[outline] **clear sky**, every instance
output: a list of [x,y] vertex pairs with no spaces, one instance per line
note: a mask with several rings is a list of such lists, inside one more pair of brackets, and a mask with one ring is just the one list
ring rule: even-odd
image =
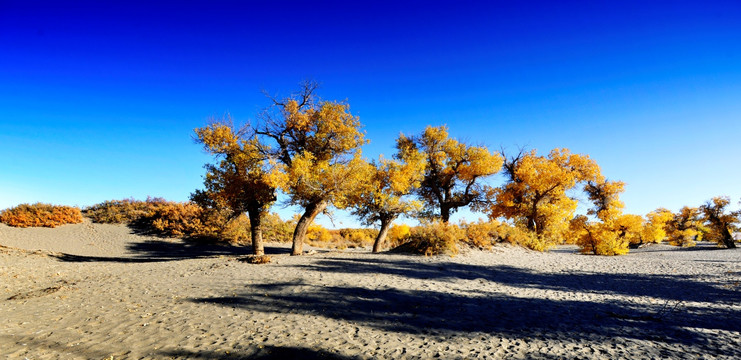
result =
[[[0,209],[34,201],[85,206],[113,198],[158,196],[183,202],[202,183],[203,164],[210,160],[192,140],[192,130],[227,112],[244,122],[269,104],[261,91],[286,96],[305,78],[320,81],[322,98],[349,101],[353,113],[359,116],[372,143],[363,149],[367,157],[390,156],[398,133],[418,133],[427,125],[449,125],[452,137],[514,152],[521,145],[545,153],[557,146],[594,157],[608,178],[628,183],[623,198],[628,212],[642,214],[661,206],[676,210],[684,205],[697,206],[715,195],[728,195],[736,205],[741,194],[741,1],[615,1],[547,2],[517,1],[445,2],[425,1],[319,2],[271,1],[197,2],[193,1],[45,2],[0,0]],[[337,226],[353,225],[340,214]]]

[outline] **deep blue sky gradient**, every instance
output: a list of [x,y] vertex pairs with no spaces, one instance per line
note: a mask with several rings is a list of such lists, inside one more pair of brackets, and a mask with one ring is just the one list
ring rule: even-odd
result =
[[[204,125],[209,117],[230,113],[239,121],[251,120],[268,102],[261,90],[277,95],[288,95],[305,78],[322,82],[320,93],[326,99],[348,100],[372,142],[363,150],[368,157],[390,156],[398,133],[418,133],[427,125],[447,124],[453,137],[513,152],[523,146],[545,153],[558,146],[595,158],[608,178],[626,181],[626,211],[642,214],[661,206],[676,210],[683,205],[697,206],[714,195],[729,195],[736,204],[741,196],[741,141],[741,5],[738,1],[548,2],[491,1],[481,2],[296,2],[292,1],[194,2],[72,2],[64,4],[28,1],[0,1],[0,208],[37,201],[86,206],[112,198],[159,196],[183,202],[201,184],[206,155],[191,140],[193,128]],[[354,224],[341,216],[337,227]]]

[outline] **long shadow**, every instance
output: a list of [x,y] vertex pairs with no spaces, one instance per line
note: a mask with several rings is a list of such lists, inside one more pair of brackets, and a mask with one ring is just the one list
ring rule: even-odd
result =
[[[223,256],[239,256],[248,255],[253,253],[251,246],[240,246],[212,244],[178,239],[173,241],[153,240],[127,244],[127,249],[132,255],[113,257],[87,256],[62,253],[54,256],[59,260],[67,262],[104,262],[127,263],[163,262]],[[265,247],[265,254],[282,254],[290,252],[290,249],[279,247]]]
[[[329,272],[368,275],[383,274],[423,280],[478,280],[482,282],[476,290],[466,293],[394,289],[372,289],[350,286],[330,286],[302,281],[287,283],[269,283],[249,285],[242,294],[190,299],[194,302],[220,305],[267,313],[294,313],[318,316],[362,324],[388,331],[407,333],[451,332],[460,333],[478,332],[491,333],[518,338],[535,337],[539,338],[604,341],[612,337],[632,338],[660,343],[684,343],[710,351],[723,344],[712,333],[719,331],[741,332],[741,311],[731,306],[741,300],[740,292],[701,282],[689,276],[671,276],[572,272],[564,273],[541,273],[509,266],[483,266],[449,263],[426,263],[400,258],[334,258],[319,260],[308,265],[296,265],[303,271]],[[496,291],[496,284],[544,290],[555,290],[574,293],[595,294],[648,296],[663,300],[654,305],[636,304],[626,300],[587,301],[516,297]],[[707,302],[729,306],[708,308],[694,302]]]
[[639,306],[626,302],[601,303],[575,300],[563,301],[545,299],[514,297],[496,293],[474,296],[432,291],[411,291],[395,289],[375,290],[357,287],[310,285],[298,282],[252,285],[243,294],[220,297],[191,299],[197,303],[205,303],[267,313],[292,313],[331,318],[378,328],[384,331],[414,334],[459,333],[481,332],[520,339],[535,338],[565,341],[606,341],[614,337],[648,340],[669,344],[678,343],[710,348],[718,346],[715,336],[690,328],[736,331],[741,331],[741,320],[738,313],[685,307],[665,312],[659,306],[653,307]]
[[271,346],[267,346],[251,348],[245,351],[238,351],[227,354],[223,352],[218,352],[205,350],[197,351],[184,350],[168,351],[161,352],[162,356],[169,358],[204,359],[240,359],[276,360],[291,359],[314,360],[343,360],[351,358],[327,351],[300,347]]
[[[289,347],[265,345],[266,346],[250,346],[244,349],[236,349],[228,353],[220,351],[202,350],[189,350],[183,349],[158,351],[158,358],[212,359],[258,359],[262,360],[283,359],[330,360],[344,360],[349,358],[328,351],[301,347]],[[55,341],[51,341],[38,337],[10,335],[0,335],[1,340],[11,343],[23,343],[31,348],[51,350],[57,355],[66,355],[65,357],[82,357],[90,359],[106,359],[114,357],[108,352],[94,351],[86,348],[70,347]],[[119,351],[111,350],[115,353]]]
[[673,301],[705,301],[736,303],[741,301],[741,292],[736,290],[697,281],[693,277],[684,275],[616,274],[580,272],[573,271],[562,273],[543,273],[510,266],[487,266],[463,264],[447,262],[427,263],[403,259],[363,258],[331,258],[317,261],[300,267],[305,270],[351,274],[384,274],[424,280],[429,279],[454,281],[459,280],[473,280],[477,279],[493,283],[524,288],[532,288],[548,290],[570,291],[637,296],[644,296]]
[[649,244],[649,246],[644,247],[640,247],[636,249],[631,249],[631,254],[659,252],[689,252],[712,251],[738,251],[735,249],[730,249],[723,247],[719,247],[716,243],[705,241],[701,241],[690,247],[672,246],[665,244]]

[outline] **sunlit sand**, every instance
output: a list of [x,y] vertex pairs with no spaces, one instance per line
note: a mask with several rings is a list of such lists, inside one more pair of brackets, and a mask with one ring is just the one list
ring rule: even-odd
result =
[[395,358],[741,358],[741,251],[715,249],[714,245],[702,243],[691,250],[656,244],[616,258],[575,254],[576,247],[564,246],[544,254],[502,244],[490,252],[468,250],[457,256],[427,257],[385,253],[374,255],[367,248],[336,252],[319,249],[312,255],[291,258],[289,244],[270,244],[265,248],[274,261],[256,266],[239,260],[250,248],[193,245],[182,241],[134,235],[125,225],[93,224],[87,221],[54,229],[0,227],[0,353],[9,358],[50,359],[153,358],[320,358],[324,359]]

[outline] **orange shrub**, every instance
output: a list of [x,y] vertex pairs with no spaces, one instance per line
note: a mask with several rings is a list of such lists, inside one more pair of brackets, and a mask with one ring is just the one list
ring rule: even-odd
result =
[[146,201],[130,199],[106,201],[100,204],[93,205],[85,210],[85,215],[91,218],[95,223],[125,223],[162,236],[175,237],[190,237],[207,238],[235,243],[247,242],[250,238],[249,219],[243,215],[233,219],[228,218],[223,212],[205,209],[194,203],[190,202],[180,203],[167,201],[161,198],[148,197]]
[[85,216],[89,217],[94,223],[133,223],[145,217],[152,215],[154,209],[167,203],[164,199],[148,197],[146,201],[135,200],[134,198],[119,200],[112,200],[91,206],[85,209]]
[[22,204],[15,207],[4,210],[0,213],[0,221],[10,226],[21,227],[49,227],[53,228],[60,225],[81,223],[83,220],[82,214],[79,208],[75,207],[53,205],[40,203],[30,205],[28,204]]
[[204,209],[193,203],[181,203],[171,202],[155,208],[153,212],[146,220],[151,223],[152,227],[158,231],[161,235],[177,237],[194,237],[205,236],[207,237],[217,235],[219,231],[219,226],[215,224],[210,224],[205,217]]

